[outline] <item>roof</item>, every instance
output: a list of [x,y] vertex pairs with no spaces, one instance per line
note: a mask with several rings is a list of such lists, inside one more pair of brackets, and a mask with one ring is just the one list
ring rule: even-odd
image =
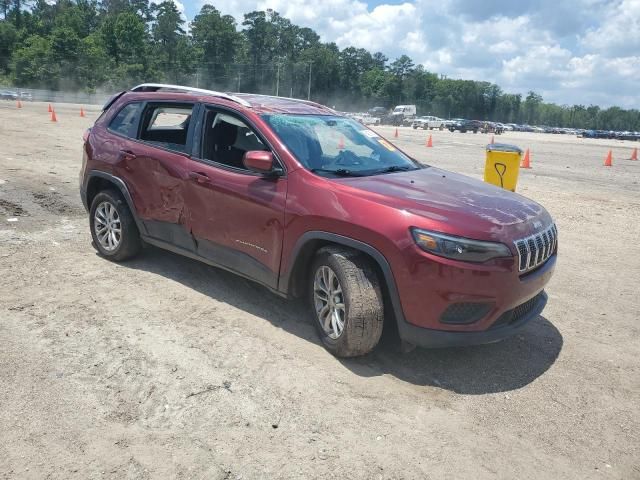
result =
[[293,98],[244,93],[234,94],[249,103],[253,109],[260,113],[277,113],[300,114],[321,114],[325,115],[330,114],[336,115],[336,112],[330,108],[314,102]]
[[157,92],[170,93],[189,94],[205,100],[207,97],[212,98],[218,98],[238,104],[251,109],[257,113],[305,114],[336,114],[335,111],[325,106],[310,101],[292,98],[246,93],[229,93],[178,85],[150,83],[146,83],[137,86],[131,89],[132,92]]

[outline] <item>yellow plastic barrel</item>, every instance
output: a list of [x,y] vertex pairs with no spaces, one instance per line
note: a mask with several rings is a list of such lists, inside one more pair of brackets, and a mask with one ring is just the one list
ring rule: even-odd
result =
[[486,160],[484,176],[484,181],[514,192],[517,184],[522,151],[519,147],[513,145],[499,144],[491,144],[486,146]]

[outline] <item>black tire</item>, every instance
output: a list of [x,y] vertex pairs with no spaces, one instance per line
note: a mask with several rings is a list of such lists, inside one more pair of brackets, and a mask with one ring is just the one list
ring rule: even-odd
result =
[[[126,202],[120,193],[115,190],[105,190],[98,193],[94,198],[91,205],[90,214],[90,228],[93,241],[93,245],[100,255],[110,260],[118,262],[124,261],[133,257],[138,254],[142,245],[138,228],[130,210]],[[104,247],[99,240],[96,231],[96,211],[100,205],[106,202],[115,207],[120,223],[121,234],[119,243],[113,250],[109,250]]]
[[[337,357],[353,357],[367,354],[378,344],[383,330],[384,318],[384,305],[382,293],[377,275],[368,258],[356,251],[338,247],[325,247],[318,252],[312,266],[309,277],[309,300],[311,312],[321,340],[327,350]],[[345,307],[343,330],[337,338],[332,338],[324,329],[321,323],[319,315],[316,310],[314,290],[314,282],[317,272],[324,266],[329,267],[336,275],[342,290],[342,301]]]

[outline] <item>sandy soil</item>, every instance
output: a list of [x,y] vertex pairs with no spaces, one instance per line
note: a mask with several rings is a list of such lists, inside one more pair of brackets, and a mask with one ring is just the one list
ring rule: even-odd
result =
[[[225,272],[150,247],[136,260],[120,265],[99,258],[91,247],[87,218],[77,194],[82,132],[99,114],[95,107],[80,119],[78,105],[58,106],[58,123],[50,123],[46,104],[28,103],[19,111],[11,102],[0,102],[0,478],[67,479],[177,478],[218,479],[290,478],[435,479],[484,478],[623,479],[640,478],[640,295],[640,162],[628,161],[633,143],[511,132],[496,139],[531,149],[533,169],[521,173],[519,191],[545,205],[558,222],[561,254],[556,274],[548,288],[550,302],[544,314],[517,336],[498,344],[479,347],[399,353],[391,342],[363,359],[338,360],[322,349],[302,304],[283,300],[256,285]],[[402,127],[396,141],[390,128],[378,129],[422,161],[481,178],[488,136],[433,131],[434,148],[424,148],[427,133]],[[608,148],[613,149],[614,168],[601,166]]]

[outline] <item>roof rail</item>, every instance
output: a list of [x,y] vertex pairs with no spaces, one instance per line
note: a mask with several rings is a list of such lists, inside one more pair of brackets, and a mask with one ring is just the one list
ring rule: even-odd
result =
[[240,104],[246,107],[251,107],[250,103],[236,96],[221,92],[220,92],[192,87],[168,84],[152,83],[144,83],[132,88],[131,91],[135,92],[138,91],[149,91],[153,92],[161,90],[166,90],[200,94],[214,96],[227,99]]

